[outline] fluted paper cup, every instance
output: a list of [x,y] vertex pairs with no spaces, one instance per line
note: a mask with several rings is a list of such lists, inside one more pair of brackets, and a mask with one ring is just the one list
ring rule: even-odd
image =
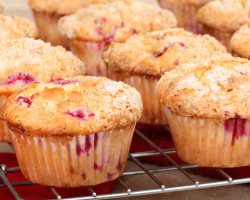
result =
[[140,92],[143,104],[143,111],[142,116],[138,122],[143,123],[150,124],[167,125],[168,123],[166,116],[164,112],[164,109],[155,91],[156,85],[160,78],[160,76],[143,75],[126,72],[117,72],[109,70],[109,77],[114,80],[117,81],[121,81],[135,88]]
[[188,31],[192,32],[196,34],[204,34],[202,25],[198,23],[195,19],[195,16],[198,10],[201,6],[191,5],[181,5],[167,2],[167,1],[162,0],[158,0],[158,2],[161,8],[163,8],[169,10],[174,13],[175,17],[176,17],[178,22],[177,26],[180,27],[181,27]]
[[[11,142],[11,140],[7,125],[5,124],[7,123],[1,120],[0,121],[0,142]],[[0,107],[1,107],[5,104],[7,97],[3,95],[0,95]]]
[[69,49],[68,39],[60,34],[58,28],[58,21],[62,16],[54,14],[50,14],[43,12],[39,12],[33,11],[33,14],[39,31],[39,35],[42,40],[46,42],[50,42],[53,46],[58,46],[58,45],[62,46],[67,49]]
[[250,144],[250,139],[249,134],[250,128],[250,124],[249,120],[237,118],[228,119],[224,121],[219,119],[209,118],[183,116],[167,109],[165,109],[177,153],[180,158],[187,163],[194,164],[205,167],[217,167],[228,168],[246,166],[250,165],[250,148],[248,148]]
[[89,135],[79,136],[33,136],[24,134],[20,132],[15,132],[15,130],[10,130],[12,142],[15,150],[20,168],[24,176],[31,181],[38,184],[57,187],[69,187],[92,186],[118,178],[123,173],[125,166],[134,130],[135,124],[134,123],[123,128],[119,128],[112,130]]
[[86,70],[86,75],[93,76],[95,76],[108,77],[108,71],[107,67],[102,58],[102,53],[105,47],[106,43],[104,42],[87,41],[73,40],[69,40],[70,49],[73,53],[75,55],[85,64]]

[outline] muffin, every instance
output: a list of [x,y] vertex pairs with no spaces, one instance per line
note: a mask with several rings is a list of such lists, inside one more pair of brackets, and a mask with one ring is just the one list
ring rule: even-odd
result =
[[39,30],[40,38],[46,42],[49,42],[54,46],[60,45],[68,49],[68,43],[66,39],[67,38],[61,37],[61,36],[58,31],[58,21],[60,17],[71,14],[72,13],[83,7],[86,7],[94,3],[104,3],[109,2],[115,0],[59,0],[29,0],[29,4],[33,12],[34,17]]
[[166,113],[177,153],[182,160],[191,164],[196,164],[205,167],[221,167],[226,168],[246,166],[250,165],[250,154],[249,143],[250,139],[249,135],[250,129],[249,113],[250,104],[249,100],[250,96],[250,91],[249,87],[250,81],[250,63],[247,59],[235,58],[228,54],[226,55],[219,55],[208,58],[192,60],[165,74],[160,80],[157,85],[156,91],[161,101],[166,107]]
[[177,19],[178,23],[178,27],[183,27],[183,28],[196,34],[202,34],[204,33],[201,25],[196,21],[195,16],[199,8],[208,2],[212,1],[210,0],[158,0],[160,7],[167,9],[173,12]]
[[69,39],[70,50],[82,60],[86,67],[88,75],[99,76],[103,76],[107,77],[107,69],[102,59],[102,51],[106,45],[112,42],[122,42],[134,34],[150,32],[156,30],[160,30],[168,28],[175,27],[177,22],[174,16],[171,12],[163,10],[155,6],[144,3],[129,1],[117,1],[109,4],[100,4],[92,5],[87,8],[84,8],[70,15],[64,17],[59,20],[59,27],[60,33]]
[[231,41],[231,46],[233,55],[237,57],[241,57],[250,59],[250,25],[249,23],[243,26],[232,36]]
[[217,0],[208,3],[199,9],[196,16],[198,22],[200,22],[203,26],[204,33],[206,33],[214,37],[227,47],[228,51],[231,52],[232,50],[230,45],[230,41],[233,34],[243,25],[249,22],[249,5],[247,0]]
[[32,38],[38,38],[38,31],[36,27],[27,19],[22,17],[14,16],[7,16],[0,14],[0,26],[1,34],[0,41],[1,41],[9,39],[14,39],[27,38],[25,37]]
[[226,48],[213,38],[207,35],[204,36],[196,35],[179,28],[170,29],[148,33],[141,35],[135,35],[128,39],[123,43],[113,43],[103,52],[103,58],[109,69],[110,77],[112,79],[122,81],[136,88],[141,94],[144,107],[143,114],[139,122],[150,124],[168,124],[163,108],[155,92],[156,83],[164,73],[170,71],[180,64],[186,63],[189,59],[206,56],[210,56],[215,52],[222,53],[226,53]]
[[[22,87],[28,84],[39,81],[48,81],[52,78],[59,81],[62,77],[72,77],[78,75],[85,74],[85,69],[83,63],[71,53],[66,51],[63,47],[51,47],[51,45],[40,40],[37,40],[25,38],[24,39],[8,40],[0,42],[0,53],[0,108],[4,104],[7,98],[14,93],[19,91]],[[9,133],[6,124],[2,121],[0,121],[0,142],[9,142],[11,141]]]
[[20,92],[11,96],[1,111],[1,119],[7,121],[10,130],[12,142],[15,150],[20,168],[25,177],[34,183],[51,186],[60,187],[69,187],[92,186],[118,178],[123,172],[126,162],[133,134],[136,121],[140,118],[142,110],[142,104],[140,94],[133,88],[121,82],[115,82],[105,78],[99,77],[88,77],[78,76],[71,79],[63,79],[59,82],[55,81],[51,81],[46,83],[38,83],[30,84]]

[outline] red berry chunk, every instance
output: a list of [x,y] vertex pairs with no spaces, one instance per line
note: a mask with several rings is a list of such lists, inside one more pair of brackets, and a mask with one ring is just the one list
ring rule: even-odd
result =
[[29,108],[32,104],[32,98],[33,100],[32,96],[30,99],[25,97],[19,96],[17,100],[16,99],[16,103],[20,105],[20,106],[24,103],[26,103]]
[[83,121],[87,121],[95,116],[95,114],[81,109],[76,109],[78,110],[69,111],[65,114],[72,116],[73,118],[77,118],[79,120]]
[[4,81],[4,85],[14,85],[19,83],[20,85],[20,83],[24,85],[26,85],[32,83],[36,81],[36,79],[30,75],[26,73],[19,73],[17,74],[16,74],[9,76],[5,82]]
[[53,78],[48,82],[51,83],[59,85],[63,85],[61,86],[65,85],[70,84],[75,84],[78,82],[74,80],[66,80],[62,78],[58,77],[59,78]]

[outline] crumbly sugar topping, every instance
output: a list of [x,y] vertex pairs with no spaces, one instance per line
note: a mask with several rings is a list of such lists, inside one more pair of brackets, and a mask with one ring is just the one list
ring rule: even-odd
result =
[[162,103],[168,108],[174,112],[187,116],[211,117],[213,118],[226,119],[238,117],[244,119],[250,119],[250,62],[246,59],[232,57],[230,54],[218,54],[209,58],[199,59],[194,59],[189,62],[182,65],[170,72],[165,73],[157,84],[157,93]]
[[8,40],[0,42],[0,94],[2,94],[15,91],[24,85],[32,82],[41,81],[48,81],[54,77],[72,77],[78,75],[84,75],[85,71],[84,64],[76,57],[70,52],[68,52],[63,48],[59,46],[53,48],[49,43],[45,43],[40,40],[36,40],[28,38]]
[[164,0],[164,1],[175,4],[184,5],[194,5],[199,6],[204,5],[204,4],[209,2],[213,0]]
[[34,38],[38,38],[38,31],[35,25],[27,19],[22,17],[14,16],[9,16],[1,15],[0,13],[0,28],[1,32],[0,37],[0,41],[10,39],[27,38],[25,37]]
[[233,32],[237,30],[243,25],[249,22],[249,18],[250,4],[247,0],[216,0],[208,3],[199,9],[196,16],[197,20],[201,23],[209,27],[215,28],[220,30],[224,32]]
[[70,39],[73,39],[102,42],[103,41],[109,43],[113,41],[122,42],[134,34],[144,33],[156,30],[162,30],[167,28],[176,27],[177,23],[176,19],[173,14],[169,11],[144,3],[125,0],[123,1],[116,1],[112,3],[106,4],[100,4],[92,5],[86,8],[81,9],[74,13],[70,15],[63,17],[59,20],[59,29],[61,33],[66,36]]
[[64,15],[70,14],[76,11],[81,8],[86,7],[92,4],[105,3],[111,2],[114,1],[120,1],[118,0],[29,0],[29,4],[32,9],[38,12],[46,12],[51,14],[55,14]]
[[244,57],[250,59],[250,24],[245,24],[247,25],[242,26],[233,36],[231,39],[231,46],[234,52],[235,52],[242,57]]
[[193,58],[209,56],[216,52],[226,53],[226,48],[215,39],[207,35],[202,36],[193,34],[180,28],[172,28],[174,29],[169,29],[147,33],[143,35],[135,35],[126,40],[124,43],[112,43],[103,53],[103,58],[109,68],[114,71],[125,71],[142,74],[155,75],[162,75],[166,72],[169,71]]
[[[40,83],[34,83],[27,86],[21,91],[11,96],[1,111],[1,119],[7,121],[11,126],[18,127],[23,127],[20,131],[24,134],[45,135],[86,135],[113,129],[120,127],[124,127],[138,121],[142,112],[142,101],[139,92],[130,86],[120,82],[116,82],[102,77],[78,76],[71,79],[61,79],[61,83],[56,82]],[[68,84],[61,84],[63,82]]]

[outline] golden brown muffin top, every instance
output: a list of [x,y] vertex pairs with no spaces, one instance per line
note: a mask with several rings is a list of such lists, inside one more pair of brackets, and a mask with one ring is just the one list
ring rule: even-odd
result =
[[208,2],[213,1],[211,0],[162,0],[164,1],[175,4],[184,5],[195,5],[199,6],[203,5]]
[[219,55],[209,58],[192,60],[188,63],[182,65],[174,70],[163,75],[157,85],[157,93],[162,103],[172,111],[185,116],[192,116],[207,117],[223,119],[238,117],[246,119],[250,119],[250,70],[250,62],[246,59],[232,57],[229,53],[223,55]]
[[250,24],[245,24],[247,25],[242,26],[233,36],[231,39],[231,46],[233,50],[234,51],[239,55],[242,57],[244,57],[250,59]]
[[42,81],[48,81],[52,78],[57,77],[72,77],[78,75],[85,75],[85,67],[83,63],[76,57],[70,52],[68,52],[63,48],[59,46],[53,48],[49,43],[45,43],[40,40],[36,40],[28,38],[22,39],[8,40],[0,42],[0,94],[11,94],[11,93],[19,90],[25,85],[33,82]]
[[249,4],[247,0],[216,0],[211,2],[210,2],[205,5],[198,10],[196,17],[199,22],[209,27],[217,29],[224,32],[233,32],[237,30],[243,25],[249,22]]
[[142,102],[141,97],[138,91],[130,86],[122,82],[116,82],[102,77],[78,76],[71,79],[55,79],[47,83],[34,83],[27,86],[21,91],[11,96],[1,111],[1,119],[8,122],[14,128],[23,134],[42,135],[86,135],[124,127],[138,121],[142,113]]
[[14,16],[7,16],[0,14],[0,28],[1,32],[0,37],[0,41],[1,41],[9,39],[15,39],[28,37],[31,38],[38,38],[38,31],[35,25],[27,19],[22,17]]
[[106,4],[100,4],[92,5],[86,8],[81,9],[74,13],[70,15],[63,17],[59,20],[59,29],[61,33],[70,39],[76,39],[86,41],[104,41],[108,43],[114,41],[121,42],[126,40],[126,39],[134,34],[140,33],[144,33],[156,30],[162,30],[167,28],[176,27],[177,23],[176,19],[173,14],[169,11],[144,3],[126,0],[124,1],[117,1],[112,3]]
[[29,4],[32,9],[38,12],[44,12],[48,13],[53,14],[65,15],[70,14],[76,11],[81,8],[86,7],[92,4],[105,3],[111,2],[114,1],[119,1],[117,0],[29,0]]
[[112,43],[103,53],[103,58],[109,68],[113,71],[126,71],[134,73],[153,75],[163,75],[164,73],[173,69],[177,66],[187,62],[191,59],[194,58],[206,56],[210,56],[216,52],[227,53],[226,48],[215,39],[207,35],[202,36],[193,34],[180,28],[172,28],[174,29],[169,29],[147,33],[143,35],[135,35],[126,40],[125,43]]

